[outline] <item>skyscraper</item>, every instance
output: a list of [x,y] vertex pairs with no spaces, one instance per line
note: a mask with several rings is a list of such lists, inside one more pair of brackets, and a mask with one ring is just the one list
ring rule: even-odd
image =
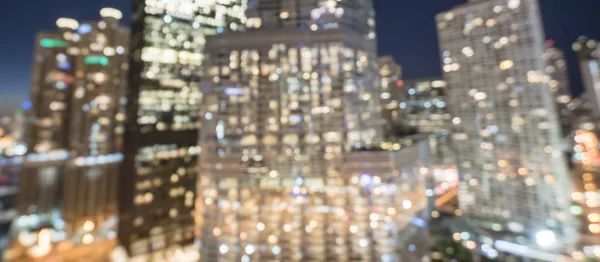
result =
[[453,142],[456,152],[460,177],[459,203],[462,211],[470,225],[485,229],[498,235],[524,235],[526,238],[512,239],[520,244],[559,249],[574,242],[573,220],[568,209],[571,189],[564,157],[560,151],[560,129],[555,100],[549,85],[550,77],[544,72],[548,65],[544,58],[544,33],[537,0],[480,0],[470,2],[437,15],[437,23],[444,74],[450,88],[448,92],[448,104],[453,115]]
[[547,64],[547,66],[544,71],[550,78],[548,84],[555,100],[557,110],[561,129],[561,133],[563,137],[569,136],[573,129],[574,122],[573,119],[573,115],[571,111],[568,107],[568,105],[572,100],[567,69],[567,63],[565,59],[564,54],[560,49],[552,46],[553,42],[551,39],[546,41],[547,48],[543,56]]
[[402,89],[404,98],[399,105],[404,113],[405,124],[415,128],[421,132],[439,132],[448,130],[451,120],[451,116],[447,108],[446,96],[448,88],[447,83],[441,79],[431,78],[433,79],[425,79],[405,81]]
[[301,18],[301,11],[307,8],[314,9],[309,23],[303,20],[292,24],[264,20],[265,12],[258,12],[263,16],[253,17],[253,13],[274,5],[272,1],[262,1],[253,5],[248,11],[248,21],[262,21],[259,28],[251,29],[247,32],[232,32],[209,38],[206,51],[207,55],[206,95],[204,105],[205,129],[202,133],[201,143],[203,151],[201,164],[200,173],[221,161],[237,161],[258,158],[285,176],[321,176],[341,165],[341,153],[357,147],[378,143],[381,139],[381,131],[378,92],[375,82],[377,72],[373,28],[367,22],[372,20],[372,9],[370,1],[355,1],[311,3],[301,2],[303,8],[296,10],[280,9],[286,18],[297,20]]
[[399,107],[399,104],[402,100],[404,96],[403,89],[404,82],[402,79],[402,67],[398,64],[396,62],[394,58],[390,56],[383,56],[378,59],[379,64],[378,73],[378,81],[380,88],[380,97],[382,121],[384,128],[384,137],[388,138],[393,136],[394,130],[400,128],[403,123],[404,117]]
[[127,121],[125,132],[124,160],[119,181],[119,238],[132,257],[147,260],[159,260],[181,253],[181,248],[190,247],[194,239],[194,205],[197,159],[201,149],[198,145],[198,133],[201,125],[199,114],[202,97],[201,86],[203,51],[206,35],[243,28],[245,6],[242,1],[193,1],[189,0],[167,1],[140,1],[134,1],[133,12],[130,69],[127,102]]
[[592,113],[596,119],[600,118],[600,47],[596,40],[587,38],[582,36],[572,46],[573,50],[578,54],[585,92],[585,99],[592,103],[593,107]]
[[201,257],[203,261],[268,259],[279,261],[377,260],[414,259],[409,253],[416,250],[416,243],[407,232],[405,240],[397,236],[401,231],[409,228],[411,216],[418,217],[416,224],[426,223],[416,214],[423,214],[426,206],[424,174],[428,173],[428,147],[413,139],[404,143],[383,143],[391,152],[375,149],[383,139],[380,111],[378,73],[372,4],[370,0],[320,1],[263,1],[248,2],[247,31],[225,33],[208,38],[206,48],[206,72],[203,84],[203,128],[201,134],[200,175],[197,207],[198,235],[201,242]]
[[[129,33],[128,29],[118,25],[123,13],[113,8],[105,8],[100,11],[101,21],[80,22],[69,18],[57,19],[58,32],[42,32],[37,35],[32,78],[31,104],[23,104],[29,110],[28,117],[34,120],[25,139],[29,148],[27,156],[23,159],[23,171],[20,176],[20,190],[18,206],[22,216],[15,220],[13,227],[18,234],[31,234],[42,228],[48,228],[53,242],[68,238],[75,244],[90,244],[96,239],[116,238],[116,183],[118,162],[122,159],[121,151],[124,114],[125,77],[127,68],[126,47]],[[27,250],[28,245],[21,243]]]

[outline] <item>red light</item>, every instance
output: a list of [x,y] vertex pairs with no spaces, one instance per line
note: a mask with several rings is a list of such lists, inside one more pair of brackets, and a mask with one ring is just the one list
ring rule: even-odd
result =
[[397,84],[398,87],[402,87],[404,85],[404,81],[402,80],[398,80],[396,84]]
[[548,39],[545,41],[545,45],[548,47],[550,47],[554,46],[555,42],[553,39]]

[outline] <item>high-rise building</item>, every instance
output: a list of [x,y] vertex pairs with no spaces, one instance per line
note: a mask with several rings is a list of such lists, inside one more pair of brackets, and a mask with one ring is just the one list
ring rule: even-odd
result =
[[572,48],[578,55],[580,63],[580,66],[585,93],[585,99],[592,103],[593,107],[592,113],[596,119],[600,118],[600,47],[596,40],[585,38],[587,37],[582,36],[573,44]]
[[452,117],[447,107],[447,93],[448,87],[445,80],[437,78],[426,78],[428,79],[409,80],[405,81],[401,89],[403,98],[399,103],[398,107],[402,115],[404,125],[419,132],[432,134],[429,139],[430,148],[433,165],[433,172],[435,187],[435,192],[438,197],[446,195],[456,195],[456,188],[458,184],[458,178],[455,160],[453,151],[451,147],[451,139],[448,132],[451,126]]
[[[327,1],[304,7],[314,9],[310,24],[287,24],[262,22],[261,27],[244,32],[233,32],[210,37],[207,43],[206,93],[203,112],[205,121],[201,139],[202,153],[201,165],[212,166],[228,159],[234,162],[256,158],[265,160],[271,168],[286,176],[320,176],[341,165],[341,153],[357,147],[378,143],[381,138],[381,131],[379,107],[379,93],[375,84],[377,72],[374,39],[370,35],[373,29],[362,30],[372,18],[373,13],[370,1],[345,1],[337,3]],[[261,10],[273,5],[270,1],[262,1],[250,7],[248,21],[260,20],[262,17],[252,17],[255,8]],[[291,19],[298,15],[285,9],[279,11],[289,13]],[[345,26],[345,23],[357,23],[356,27]],[[212,169],[203,166],[200,171]]]
[[382,143],[381,146],[393,151],[364,151],[383,142],[381,121],[377,62],[372,1],[366,0],[319,1],[262,0],[248,2],[246,32],[231,32],[209,37],[206,46],[206,55],[201,146],[197,205],[198,237],[201,243],[201,257],[202,261],[237,260],[313,261],[344,260],[394,260],[401,259],[421,260],[407,254],[418,249],[413,230],[403,238],[398,235],[412,225],[409,213],[415,217],[414,223],[421,225],[426,223],[417,213],[426,214],[425,179],[428,172],[428,147],[415,139],[405,143]]
[[405,124],[415,128],[421,132],[430,132],[434,133],[448,130],[451,122],[451,116],[447,108],[446,99],[446,94],[448,89],[446,81],[440,79],[433,78],[427,79],[405,81],[402,89],[404,98],[399,105],[404,113]]
[[[334,8],[325,8],[332,2],[313,3],[314,14],[318,14],[308,26],[286,25],[263,23],[261,28],[242,32],[220,34],[209,39],[207,45],[207,83],[204,116],[207,129],[202,131],[203,164],[213,165],[220,159],[250,159],[256,156],[268,160],[270,166],[283,174],[313,176],[321,176],[329,169],[339,166],[341,153],[350,149],[379,142],[381,133],[378,92],[375,83],[377,71],[374,40],[369,38],[371,30],[360,30],[344,25],[353,13],[359,14],[358,27],[372,19],[372,8],[369,1],[346,1],[335,4]],[[338,15],[339,27],[329,28],[334,22],[322,22],[327,17],[336,17],[336,10],[343,10],[347,16]],[[266,8],[268,2],[258,4],[255,8]],[[248,21],[260,18],[249,16]]]
[[[453,116],[453,145],[455,149],[460,177],[459,196],[460,209],[471,225],[491,232],[487,237],[494,238],[500,236],[517,244],[558,252],[576,241],[574,221],[569,212],[569,196],[572,189],[564,157],[560,150],[560,126],[555,100],[549,84],[550,78],[545,71],[549,64],[544,59],[544,33],[537,0],[474,0],[436,16],[444,75],[449,87],[447,102]],[[510,238],[517,235],[525,236],[520,238]]]
[[404,117],[399,108],[399,103],[403,100],[404,96],[402,89],[404,82],[402,79],[402,67],[398,64],[392,56],[384,56],[379,58],[378,81],[380,88],[381,115],[384,128],[384,137],[389,138],[393,135],[395,130],[399,129],[404,123]]
[[[128,29],[118,25],[123,13],[110,7],[100,10],[101,20],[81,23],[71,18],[59,18],[56,23],[60,31],[39,33],[36,38],[31,93],[31,104],[23,104],[29,110],[28,115],[33,121],[25,138],[29,151],[23,161],[23,171],[20,176],[20,188],[18,206],[21,215],[12,226],[17,234],[37,234],[40,229],[45,229],[43,235],[50,234],[52,242],[68,239],[73,244],[89,244],[97,240],[116,237],[117,206],[116,199],[118,162],[123,158],[121,154],[125,99],[125,79],[127,67],[127,54],[126,50],[129,33]],[[34,243],[18,242],[24,249],[32,255],[42,255]],[[17,239],[27,239],[23,236]]]
[[555,47],[552,47],[553,41],[548,39],[546,42],[547,48],[543,56],[547,66],[544,71],[550,78],[548,84],[555,100],[556,105],[556,109],[558,113],[561,131],[563,137],[569,136],[573,129],[573,115],[568,106],[572,100],[567,69],[567,64],[563,52],[559,49]]
[[151,260],[161,260],[177,254],[187,254],[186,250],[194,249],[194,204],[197,169],[197,156],[201,150],[198,144],[198,133],[201,125],[199,114],[202,97],[200,81],[202,74],[202,65],[205,36],[222,32],[243,29],[245,1],[193,1],[189,0],[171,1],[150,1],[134,0],[133,11],[129,83],[127,101],[127,122],[125,130],[124,159],[119,182],[119,241],[134,259]]

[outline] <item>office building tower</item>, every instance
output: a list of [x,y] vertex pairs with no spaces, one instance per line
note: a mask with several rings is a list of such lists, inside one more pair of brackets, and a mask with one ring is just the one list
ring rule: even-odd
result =
[[568,106],[572,99],[570,88],[566,62],[563,51],[555,47],[552,47],[553,41],[548,39],[546,42],[547,48],[543,56],[547,66],[544,71],[550,78],[548,84],[555,100],[556,105],[556,109],[558,113],[562,136],[564,137],[569,136],[573,128],[573,122],[572,113]]
[[198,144],[198,134],[201,123],[198,113],[200,109],[202,97],[200,84],[205,36],[243,28],[245,1],[140,1],[134,1],[133,12],[130,69],[127,102],[127,122],[125,130],[124,159],[119,182],[119,241],[134,259],[149,260],[162,260],[177,254],[183,254],[194,243],[194,199],[196,187]]
[[[209,38],[206,51],[206,93],[203,112],[205,121],[201,139],[202,157],[201,165],[214,165],[222,161],[258,158],[268,162],[270,167],[282,174],[297,176],[320,176],[341,165],[341,153],[351,149],[377,143],[381,140],[381,131],[379,107],[379,91],[375,84],[377,71],[374,41],[368,37],[370,30],[359,30],[361,23],[367,23],[372,14],[372,7],[368,1],[349,1],[337,3],[334,8],[324,8],[329,1],[318,4],[312,3],[315,10],[328,9],[313,19],[309,26],[286,25],[263,23],[261,28],[242,32],[226,33]],[[339,15],[337,28],[326,28],[319,18],[323,16],[334,16],[339,8],[348,14],[355,12],[363,15],[356,28],[342,25],[352,17]],[[258,10],[272,5],[270,1],[258,3]],[[202,167],[199,171],[211,169]]]
[[[68,239],[74,244],[89,244],[97,240],[116,237],[116,218],[117,212],[116,193],[118,163],[122,158],[121,154],[124,113],[125,78],[127,67],[127,54],[126,50],[129,33],[128,29],[118,25],[123,13],[111,7],[100,10],[101,20],[80,23],[71,18],[59,18],[56,23],[59,28],[58,32],[42,32],[37,35],[32,80],[31,101],[23,104],[33,122],[25,139],[29,148],[23,162],[23,171],[20,177],[21,188],[18,205],[21,215],[13,224],[16,234],[36,234],[45,228],[44,234],[49,233],[53,242]],[[18,243],[32,255],[41,255],[34,246]]]
[[[238,260],[310,261],[349,260],[396,260],[400,257],[417,261],[410,253],[420,247],[408,225],[427,223],[418,214],[426,214],[425,179],[428,172],[428,148],[418,140],[394,143],[383,143],[375,49],[372,1],[249,1],[247,32],[228,32],[207,39],[203,109],[203,125],[200,140],[201,147],[197,206],[198,236],[201,243],[201,261]],[[363,151],[380,145],[390,150]],[[404,229],[411,233],[400,237]]]
[[[487,237],[494,239],[501,236],[515,243],[556,252],[577,240],[573,229],[574,221],[569,212],[569,197],[571,189],[565,159],[560,150],[560,126],[554,97],[549,84],[550,78],[545,71],[548,65],[544,58],[544,33],[537,0],[482,0],[472,1],[437,15],[437,24],[444,75],[449,87],[447,103],[453,116],[453,145],[455,149],[460,177],[459,194],[460,208],[468,224],[491,232]],[[520,238],[510,238],[517,235],[525,236]]]
[[389,138],[393,135],[395,130],[402,128],[404,117],[399,108],[399,104],[402,100],[404,96],[402,89],[404,82],[402,79],[402,67],[396,63],[395,59],[391,56],[384,56],[379,58],[378,81],[380,89],[381,115],[384,128],[384,137]]
[[433,78],[427,79],[405,81],[402,89],[404,98],[399,105],[404,113],[405,124],[419,130],[419,132],[429,132],[434,133],[436,132],[447,131],[451,121],[451,116],[447,108],[446,99],[446,94],[448,89],[446,81],[440,79]]
[[596,42],[598,41],[582,36],[573,44],[572,48],[578,55],[580,63],[580,67],[584,86],[586,100],[592,103],[593,107],[592,113],[596,119],[600,118],[600,45]]
[[422,133],[431,133],[429,140],[430,148],[434,170],[433,171],[436,195],[440,196],[448,194],[454,194],[458,183],[458,179],[455,162],[454,153],[451,147],[451,140],[448,132],[451,126],[452,117],[447,107],[446,97],[448,88],[446,81],[438,78],[426,78],[428,79],[409,80],[405,81],[401,89],[403,99],[400,101],[398,106],[401,111],[404,125],[409,127]]

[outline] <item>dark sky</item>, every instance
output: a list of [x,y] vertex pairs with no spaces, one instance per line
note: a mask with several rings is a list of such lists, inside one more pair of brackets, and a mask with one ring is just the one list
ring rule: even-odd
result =
[[[19,106],[22,101],[27,99],[29,95],[32,56],[35,32],[55,29],[55,19],[62,16],[72,17],[81,20],[98,20],[98,10],[103,7],[115,7],[128,14],[131,9],[130,0],[5,0],[0,12],[0,115],[10,112]],[[435,14],[448,9],[466,0],[374,0],[377,13],[377,23],[380,55],[391,54],[403,65],[405,79],[411,79],[440,75],[439,59],[434,18]],[[600,40],[600,0],[541,0],[543,15],[547,37],[555,40],[558,47],[566,51],[568,59],[570,75],[575,93],[580,93],[582,88],[576,58],[570,47],[577,37],[584,34]],[[125,23],[129,22],[126,15]]]

